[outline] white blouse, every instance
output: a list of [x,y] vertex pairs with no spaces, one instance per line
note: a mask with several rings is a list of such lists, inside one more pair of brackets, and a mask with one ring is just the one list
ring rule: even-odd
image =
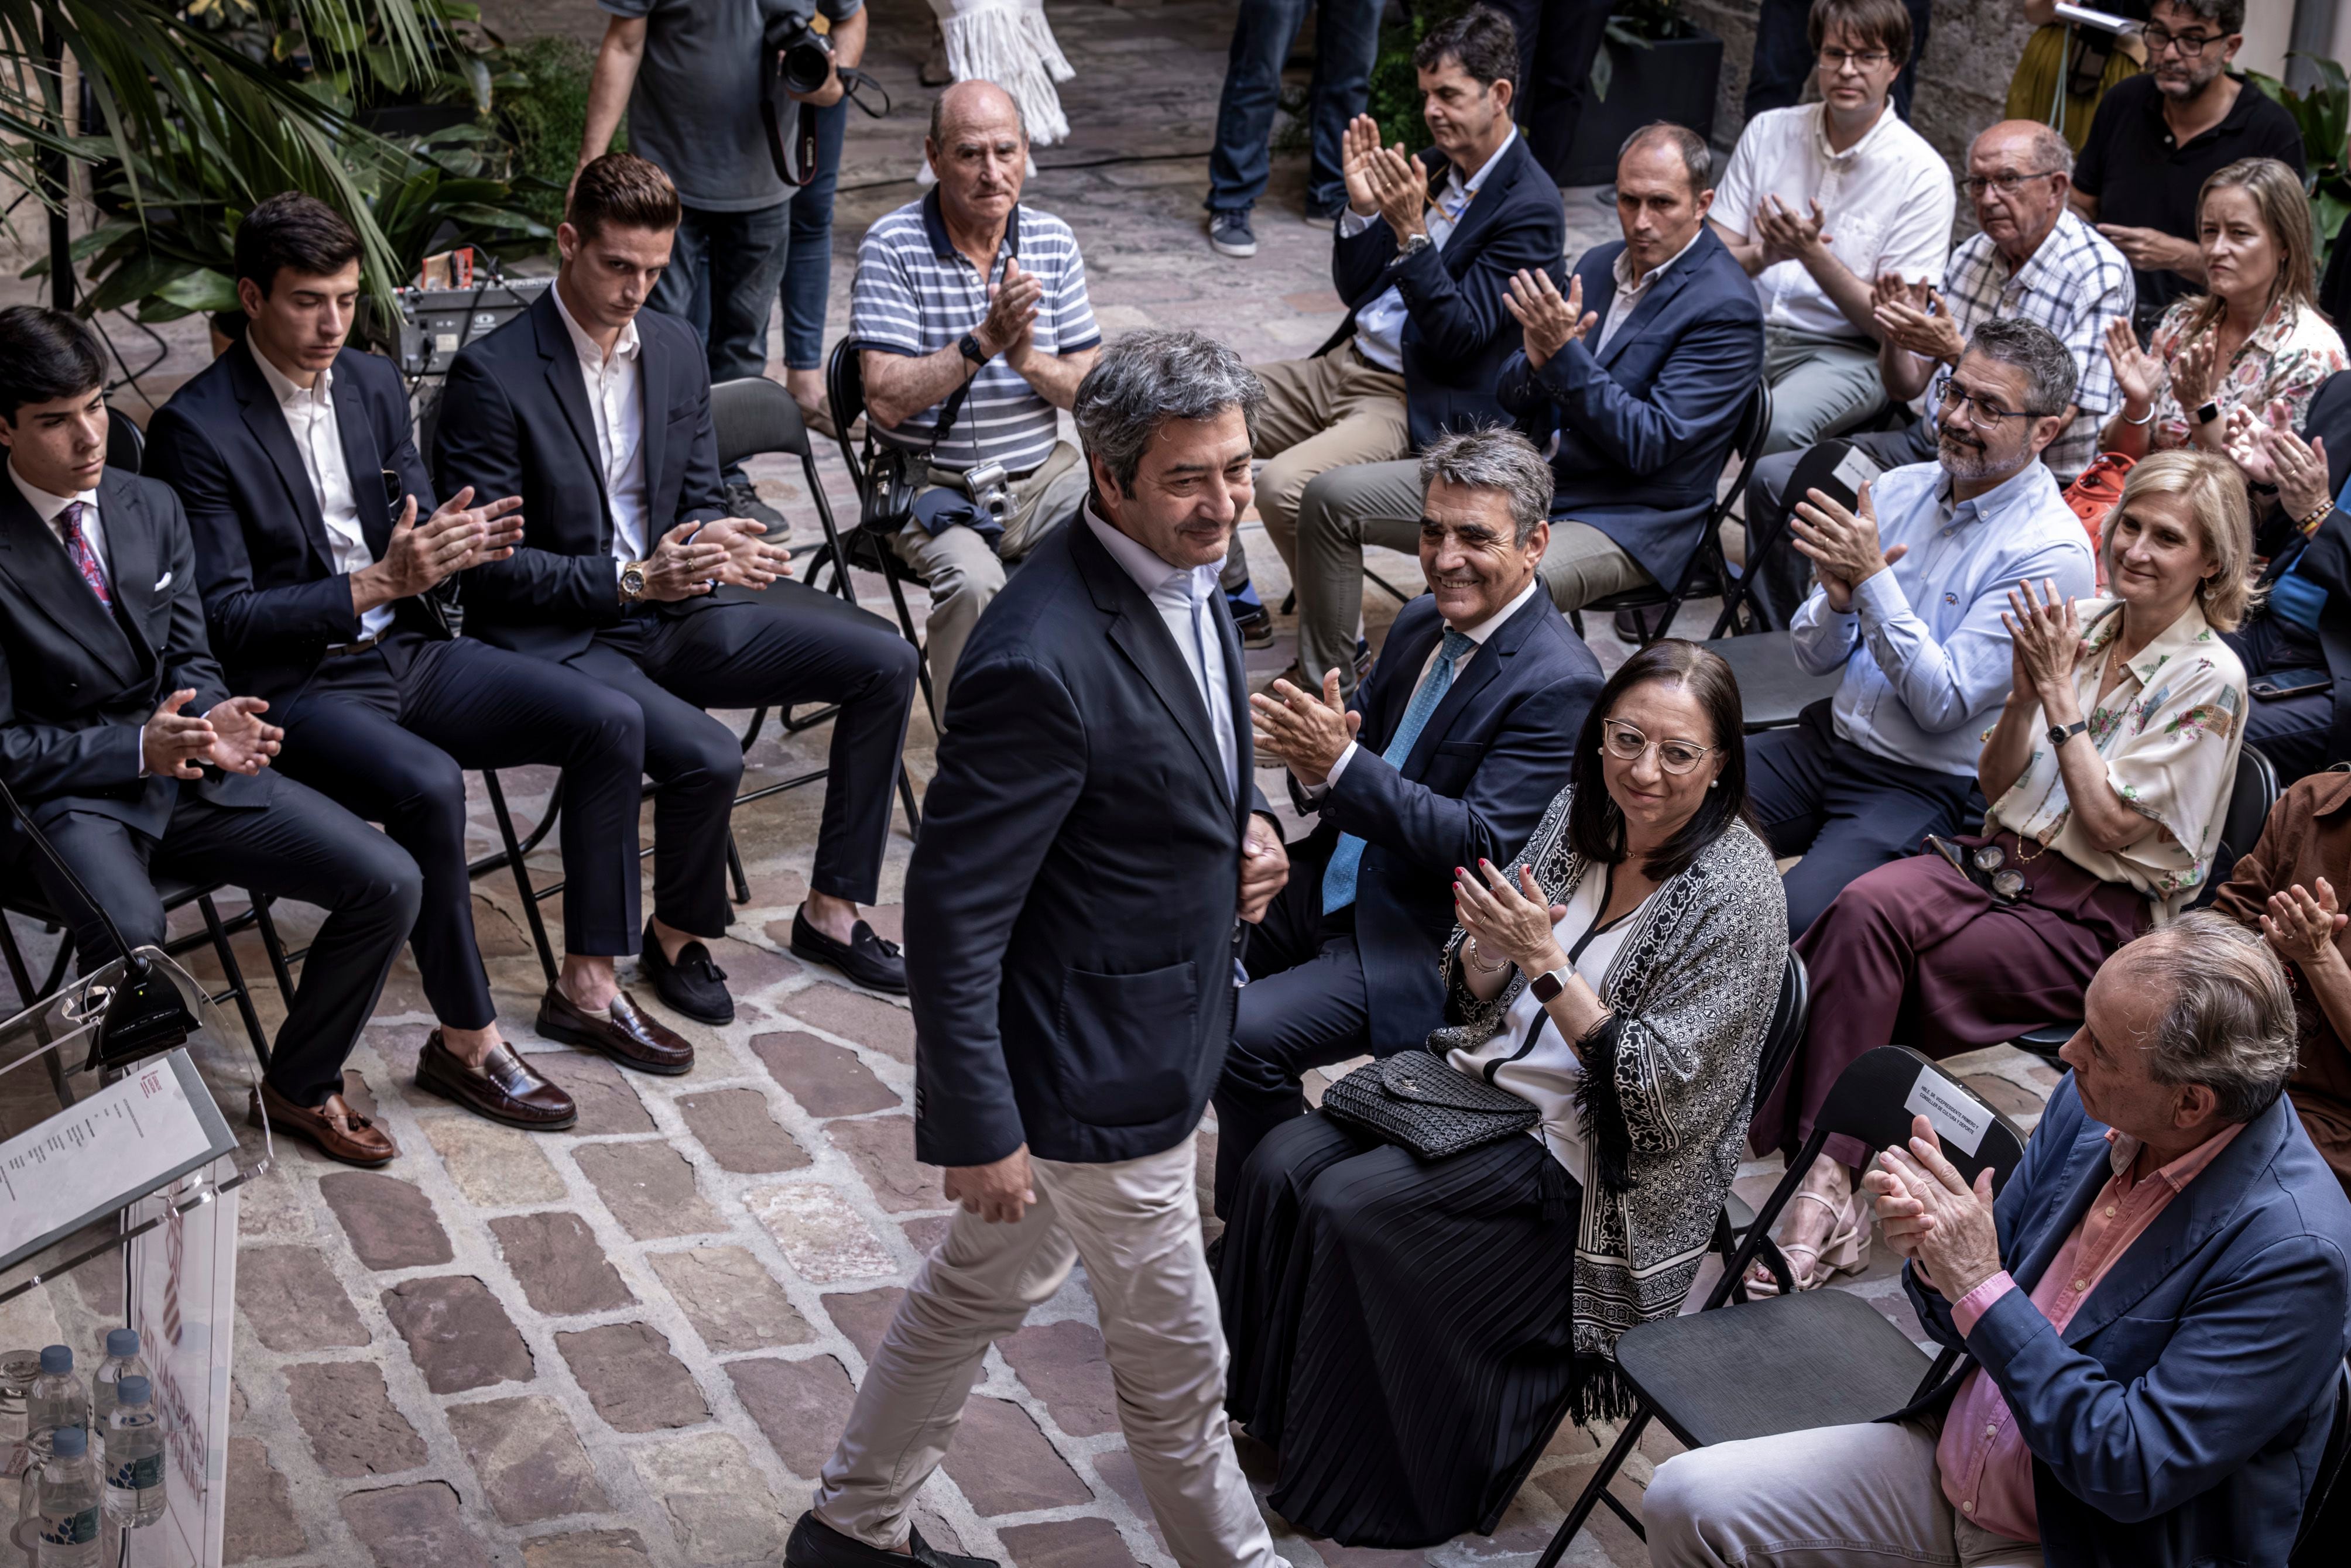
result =
[[[1480,1077],[1537,1106],[1541,1120],[1536,1130],[1555,1159],[1581,1184],[1590,1185],[1589,1157],[1573,1097],[1583,1075],[1583,1063],[1530,988],[1522,988],[1505,1015],[1503,1030],[1477,1050],[1456,1049],[1447,1055],[1451,1065],[1465,1074]],[[1583,875],[1556,928],[1574,972],[1599,993],[1609,967],[1648,900],[1620,916],[1604,929],[1593,929],[1606,904],[1612,874]],[[1531,1051],[1525,1050],[1529,1032],[1539,1019],[1548,1020]]]

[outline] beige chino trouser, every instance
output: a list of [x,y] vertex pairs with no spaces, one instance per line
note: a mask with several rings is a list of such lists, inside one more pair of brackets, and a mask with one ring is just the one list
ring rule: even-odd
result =
[[1255,505],[1270,538],[1295,578],[1298,510],[1308,484],[1320,475],[1350,465],[1383,463],[1405,457],[1411,452],[1403,376],[1371,364],[1350,341],[1316,359],[1279,361],[1252,367],[1267,392],[1255,431],[1255,455],[1268,460],[1256,480]]
[[1121,1424],[1142,1485],[1173,1556],[1185,1568],[1282,1568],[1251,1491],[1238,1465],[1223,1410],[1227,1350],[1200,1233],[1193,1134],[1170,1151],[1113,1165],[1031,1161],[1037,1202],[1018,1224],[987,1224],[966,1210],[956,1213],[946,1238],[921,1265],[867,1369],[842,1437],[822,1471],[813,1510],[823,1522],[870,1545],[892,1550],[907,1541],[913,1500],[947,1452],[987,1349],[1058,1291],[1080,1259],[1084,1262],[1116,1390]]

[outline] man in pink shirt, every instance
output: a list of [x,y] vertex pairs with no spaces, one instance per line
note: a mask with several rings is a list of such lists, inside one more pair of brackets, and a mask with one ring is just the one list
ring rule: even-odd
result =
[[1951,1377],[1912,1407],[1873,1422],[1700,1448],[1661,1466],[1644,1505],[1653,1563],[1674,1565],[1917,1563],[1975,1568],[2285,1562],[2335,1411],[2336,1382],[2351,1335],[2351,1207],[2281,1093],[2296,1058],[2295,1019],[2284,972],[2256,936],[2213,914],[2184,915],[2116,953],[2088,988],[2085,1025],[2061,1053],[2073,1074],[2059,1084],[2009,1186],[1994,1202],[1987,1173],[1972,1191],[1959,1180],[1923,1117],[1907,1148],[1886,1149],[1865,1180],[1928,1336],[1966,1353]]

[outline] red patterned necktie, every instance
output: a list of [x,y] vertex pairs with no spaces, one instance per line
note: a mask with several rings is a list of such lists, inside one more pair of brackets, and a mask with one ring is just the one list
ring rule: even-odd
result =
[[110,612],[112,605],[111,595],[103,569],[81,528],[85,504],[77,501],[68,505],[59,518],[64,542],[73,564],[101,604]]

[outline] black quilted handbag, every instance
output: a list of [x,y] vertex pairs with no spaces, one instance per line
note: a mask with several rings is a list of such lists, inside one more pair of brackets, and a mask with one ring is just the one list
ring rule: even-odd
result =
[[1429,1051],[1415,1048],[1364,1065],[1330,1086],[1321,1108],[1335,1121],[1403,1147],[1426,1159],[1442,1158],[1532,1130],[1540,1121],[1539,1111],[1531,1103],[1478,1078],[1466,1075]]

